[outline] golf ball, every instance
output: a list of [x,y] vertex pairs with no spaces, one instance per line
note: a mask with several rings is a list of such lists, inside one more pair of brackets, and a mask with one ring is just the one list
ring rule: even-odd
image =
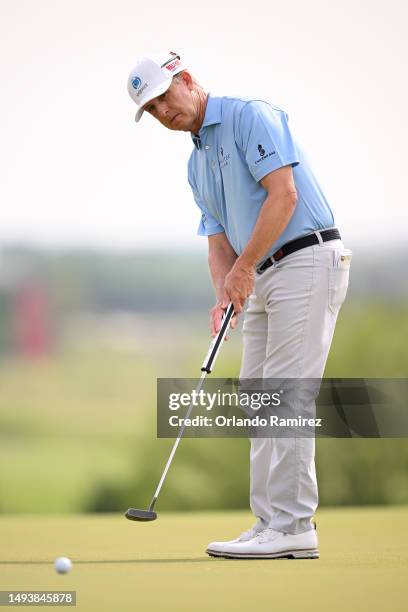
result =
[[61,574],[65,574],[69,572],[72,568],[72,563],[70,559],[66,557],[60,557],[55,560],[55,561],[54,565],[57,572]]

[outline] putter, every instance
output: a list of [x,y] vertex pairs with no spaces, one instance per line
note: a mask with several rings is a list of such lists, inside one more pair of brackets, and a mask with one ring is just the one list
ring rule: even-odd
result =
[[[234,308],[231,302],[226,309],[222,320],[220,330],[211,343],[208,351],[201,368],[201,376],[196,389],[196,393],[199,393],[206,377],[211,371],[231,321],[234,312]],[[154,507],[179,443],[182,437],[185,428],[184,421],[182,426],[175,441],[162,475],[149,507],[146,511],[134,508],[129,508],[124,515],[127,519],[135,521],[151,521],[156,520],[158,514],[154,511]],[[194,405],[191,403],[184,418],[188,419]]]

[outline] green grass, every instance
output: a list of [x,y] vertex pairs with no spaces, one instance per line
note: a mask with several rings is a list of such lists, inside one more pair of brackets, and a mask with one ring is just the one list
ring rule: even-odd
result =
[[[229,560],[209,558],[204,552],[208,542],[214,539],[230,539],[250,525],[251,518],[248,513],[238,512],[220,513],[160,514],[157,522],[145,524],[132,523],[117,515],[31,517],[1,517],[0,522],[0,590],[77,590],[78,609],[87,612],[128,612],[138,610],[149,612],[190,612],[213,611],[232,612],[298,610],[318,612],[371,611],[405,612],[408,606],[408,533],[407,528],[408,506],[318,510],[317,521],[321,556],[320,560]],[[70,557],[74,563],[72,573],[63,576],[55,574],[52,563],[55,558],[62,555]]]
[[366,302],[360,303],[346,302],[340,312],[332,345],[325,372],[326,377],[366,377],[389,378],[408,377],[408,353],[406,341],[408,334],[408,311],[406,303],[372,303]]
[[[90,507],[89,500],[113,491],[108,509],[122,507],[117,501],[137,492],[141,499],[148,499],[168,454],[171,440],[156,440],[156,377],[195,377],[208,347],[207,316],[168,319],[151,315],[138,331],[140,344],[132,349],[114,350],[98,339],[79,334],[80,342],[67,342],[63,350],[46,360],[31,362],[10,359],[0,361],[0,512],[23,512],[27,507],[33,512],[83,511]],[[317,461],[322,504],[362,503],[406,503],[408,499],[408,447],[406,439],[383,440],[318,440]],[[336,377],[408,377],[408,364],[406,342],[408,335],[408,311],[405,304],[346,304],[341,311],[325,375]],[[247,483],[241,474],[247,475],[247,440],[184,440],[177,455],[177,464],[169,475],[163,504],[167,508],[209,508],[237,508],[247,505]],[[213,377],[237,377],[241,356],[241,337],[236,331],[222,349]],[[149,458],[149,473],[142,470],[144,456]],[[181,490],[179,485],[181,473],[188,486]]]
[[111,437],[101,436],[93,438],[69,435],[71,436],[9,437],[2,440],[0,447],[0,464],[3,468],[0,474],[0,511],[4,513],[35,513],[40,512],[55,513],[81,510],[93,494],[93,483],[98,482],[113,481],[124,484],[131,475],[132,463],[131,458],[134,453],[134,440],[129,437]]

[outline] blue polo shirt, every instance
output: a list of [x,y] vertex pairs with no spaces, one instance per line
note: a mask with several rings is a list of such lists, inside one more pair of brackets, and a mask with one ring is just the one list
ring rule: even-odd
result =
[[220,98],[209,96],[203,123],[198,135],[192,135],[194,146],[188,165],[188,178],[196,202],[202,213],[197,234],[207,236],[224,232],[236,253],[240,255],[250,239],[261,208],[268,194],[259,181],[270,172],[287,165],[291,165],[298,197],[294,213],[287,227],[265,256],[270,255],[285,243],[298,237],[316,230],[334,226],[334,218],[329,205],[312,171],[304,153],[290,131],[287,114],[282,110],[264,101],[225,97]]

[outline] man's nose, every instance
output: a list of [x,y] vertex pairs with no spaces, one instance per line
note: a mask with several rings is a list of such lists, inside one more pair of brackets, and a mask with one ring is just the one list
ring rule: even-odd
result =
[[168,115],[168,109],[167,104],[163,101],[161,101],[157,103],[157,110],[158,116],[162,119],[166,119]]

